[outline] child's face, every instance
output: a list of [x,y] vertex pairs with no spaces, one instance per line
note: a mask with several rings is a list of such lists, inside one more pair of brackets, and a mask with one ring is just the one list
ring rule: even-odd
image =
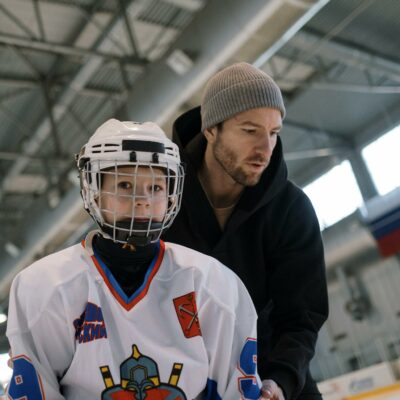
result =
[[116,171],[102,172],[102,181],[100,197],[97,200],[99,207],[106,222],[113,224],[116,221],[131,221],[133,214],[135,223],[141,222],[148,222],[150,219],[155,222],[161,222],[165,215],[167,209],[168,199],[168,190],[165,173],[162,169],[145,167],[118,167]]

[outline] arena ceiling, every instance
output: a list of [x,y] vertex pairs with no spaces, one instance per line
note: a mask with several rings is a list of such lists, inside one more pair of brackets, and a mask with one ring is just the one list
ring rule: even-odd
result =
[[235,61],[252,62],[273,76],[283,90],[287,108],[282,137],[291,179],[302,187],[344,159],[350,160],[365,200],[375,196],[376,192],[360,156],[360,148],[400,122],[400,19],[400,2],[396,0],[201,0],[0,0],[0,307],[6,307],[10,282],[17,272],[37,258],[77,241],[92,224],[82,208],[73,155],[103,121],[113,116],[123,119],[158,121],[169,133],[174,118],[181,112],[199,104],[202,86],[215,71]]

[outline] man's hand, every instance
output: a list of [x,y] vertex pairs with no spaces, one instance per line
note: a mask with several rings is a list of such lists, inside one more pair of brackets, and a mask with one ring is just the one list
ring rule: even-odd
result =
[[262,381],[261,398],[263,400],[285,400],[282,389],[272,380],[268,379]]

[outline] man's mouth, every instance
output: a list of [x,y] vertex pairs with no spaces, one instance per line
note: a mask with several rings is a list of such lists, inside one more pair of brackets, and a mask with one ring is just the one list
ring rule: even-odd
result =
[[265,162],[263,162],[251,161],[246,164],[250,165],[252,168],[257,169],[265,169],[268,164]]

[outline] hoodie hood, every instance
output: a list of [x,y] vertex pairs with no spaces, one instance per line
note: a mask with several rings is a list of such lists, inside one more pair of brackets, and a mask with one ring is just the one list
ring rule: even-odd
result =
[[[248,215],[253,213],[266,204],[272,199],[286,186],[287,180],[287,168],[283,156],[282,143],[279,136],[277,144],[273,152],[269,165],[263,174],[258,184],[251,187],[246,187],[237,206],[237,209]],[[180,116],[175,122],[173,126],[173,141],[179,146],[182,156],[188,167],[197,170],[200,166],[203,159],[207,143],[201,132],[201,121],[200,106],[188,111]]]

